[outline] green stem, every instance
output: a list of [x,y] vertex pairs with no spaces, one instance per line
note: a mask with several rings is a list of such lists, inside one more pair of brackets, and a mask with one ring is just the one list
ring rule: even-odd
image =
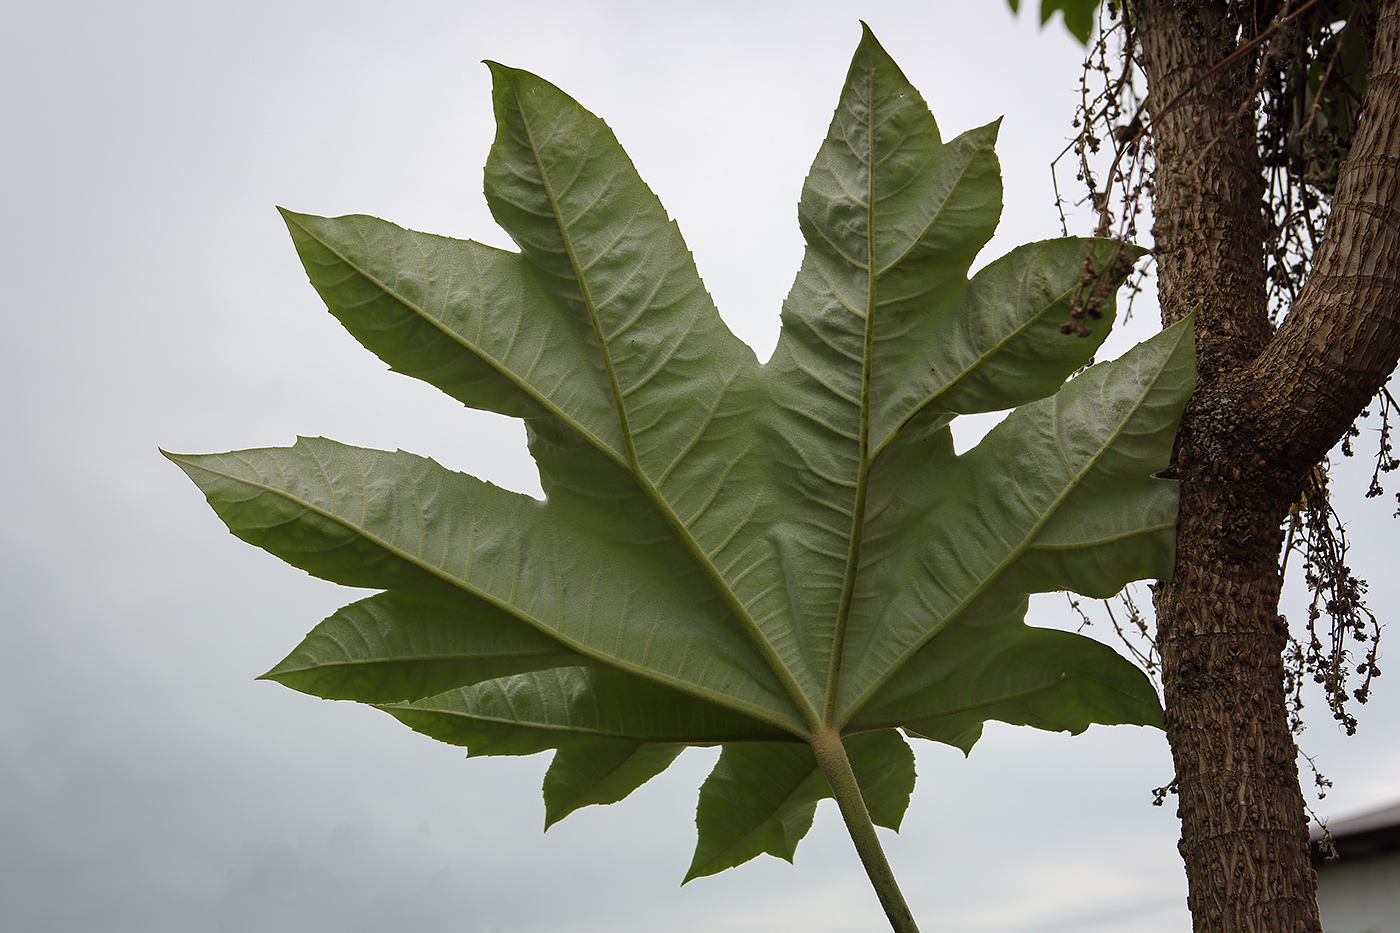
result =
[[839,733],[836,729],[828,727],[813,734],[810,741],[819,765],[825,776],[837,802],[854,844],[884,910],[895,933],[918,933],[918,928],[898,886],[882,848]]

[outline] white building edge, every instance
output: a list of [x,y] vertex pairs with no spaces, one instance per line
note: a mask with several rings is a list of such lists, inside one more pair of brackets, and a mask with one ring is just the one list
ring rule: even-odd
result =
[[1390,806],[1351,818],[1329,822],[1327,827],[1337,858],[1329,862],[1324,851],[1322,828],[1313,830],[1313,863],[1318,875],[1318,902],[1325,933],[1400,933],[1400,802]]

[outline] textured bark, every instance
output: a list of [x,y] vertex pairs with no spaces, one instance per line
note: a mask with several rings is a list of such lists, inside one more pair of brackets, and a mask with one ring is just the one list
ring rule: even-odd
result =
[[1400,1],[1382,0],[1363,115],[1337,185],[1325,237],[1301,295],[1265,353],[1256,362],[1249,375],[1265,401],[1261,460],[1286,455],[1315,462],[1327,452],[1389,377],[1400,354]]
[[1396,73],[1400,2],[1384,1],[1363,120],[1341,173],[1325,237],[1303,292],[1276,337],[1271,335],[1265,308],[1262,189],[1246,65],[1207,73],[1236,49],[1236,30],[1223,3],[1140,0],[1135,4],[1156,152],[1154,229],[1164,324],[1195,310],[1200,380],[1179,431],[1173,469],[1182,489],[1175,576],[1155,592],[1168,734],[1177,771],[1181,841],[1195,931],[1217,933],[1320,931],[1295,746],[1288,726],[1281,656],[1287,629],[1278,613],[1281,524],[1308,471],[1337,441],[1395,367],[1400,348],[1400,77]]
[[[1235,50],[1234,30],[1225,17],[1224,4],[1167,2],[1139,4],[1143,59],[1149,83],[1149,109],[1158,168],[1154,175],[1154,226],[1163,318],[1168,325],[1197,309],[1198,366],[1203,383],[1259,353],[1269,339],[1263,248],[1266,230],[1262,205],[1263,185],[1253,121],[1246,110],[1252,95],[1252,74],[1242,67],[1228,68],[1206,78],[1207,72]],[[1163,105],[1176,101],[1172,108],[1157,116]]]

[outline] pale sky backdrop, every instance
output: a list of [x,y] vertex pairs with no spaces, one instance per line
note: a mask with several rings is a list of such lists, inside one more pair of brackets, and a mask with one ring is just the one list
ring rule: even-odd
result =
[[[734,933],[879,931],[886,926],[833,806],[824,803],[794,866],[769,858],[680,887],[693,845],[695,792],[717,753],[698,749],[620,805],[577,812],[544,836],[540,784],[547,758],[469,760],[362,706],[316,700],[253,678],[276,662],[320,619],[354,597],[230,537],[183,474],[157,454],[290,444],[297,433],[416,452],[520,490],[538,489],[518,423],[465,410],[427,386],[393,374],[339,329],[308,284],[274,205],[320,214],[371,213],[413,228],[509,246],[484,207],[481,170],[493,132],[486,57],[543,74],[607,120],[680,225],[727,321],[766,356],[801,252],[794,207],[865,19],[930,103],[947,137],[1005,114],[999,149],[1006,175],[1006,218],[981,263],[1021,242],[1058,234],[1047,165],[1069,133],[1082,53],[1057,23],[1014,22],[1001,0],[894,2],[529,2],[306,0],[45,2],[0,7],[0,398],[0,897],[0,928],[19,933]],[[1174,805],[1152,808],[1150,790],[1172,777],[1165,739],[1151,729],[1096,727],[1078,738],[992,725],[972,756],[918,742],[919,785],[901,835],[887,835],[888,852],[923,929],[1007,933],[1187,931]],[[1343,816],[1400,798],[1400,675],[1381,678],[1357,739],[1343,740],[1318,703],[1304,744],[1337,785],[1319,812]],[[1397,607],[1393,500],[1362,507],[1357,478],[1341,480],[1360,572],[1384,621]],[[1073,626],[1062,597],[1034,604],[1037,625]],[[1139,306],[1139,336],[1151,330],[1155,308]]]

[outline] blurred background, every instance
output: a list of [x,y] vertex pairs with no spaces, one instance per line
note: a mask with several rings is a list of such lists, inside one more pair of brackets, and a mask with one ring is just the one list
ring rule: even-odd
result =
[[[319,214],[370,213],[416,229],[510,246],[485,210],[481,170],[493,132],[486,58],[540,73],[608,121],[679,224],[729,325],[766,358],[802,248],[794,209],[865,20],[929,102],[947,138],[1000,116],[1007,211],[979,265],[1020,243],[1060,234],[1049,165],[1070,137],[1083,52],[1057,21],[1014,20],[1004,2],[528,2],[310,0],[51,2],[0,8],[0,315],[0,489],[7,490],[0,514],[0,925],[14,931],[535,933],[880,930],[885,923],[834,808],[825,802],[794,866],[769,858],[680,887],[691,854],[695,792],[718,752],[697,749],[620,805],[582,810],[544,835],[540,785],[547,758],[467,760],[366,707],[313,699],[253,678],[275,664],[319,619],[356,597],[231,538],[182,473],[157,454],[290,444],[297,433],[422,454],[515,490],[539,491],[518,422],[463,409],[428,386],[391,374],[338,327],[310,287],[273,205]],[[887,835],[888,855],[924,928],[1013,933],[1188,930],[1173,797],[1153,808],[1152,790],[1173,778],[1165,738],[1152,729],[1096,727],[1076,738],[991,724],[972,756],[918,742],[920,783],[900,836]],[[1400,684],[1383,677],[1353,739],[1342,737],[1317,696],[1302,747],[1335,784],[1318,814],[1344,816],[1400,799]],[[1398,605],[1392,501],[1365,502],[1370,432],[1332,480],[1375,611],[1385,623]],[[1156,330],[1150,290],[1103,357]],[[1073,628],[1080,624],[1062,595],[1034,602],[1033,624]],[[1300,620],[1305,606],[1294,591],[1285,612]],[[1103,622],[1087,633],[1114,643]]]

